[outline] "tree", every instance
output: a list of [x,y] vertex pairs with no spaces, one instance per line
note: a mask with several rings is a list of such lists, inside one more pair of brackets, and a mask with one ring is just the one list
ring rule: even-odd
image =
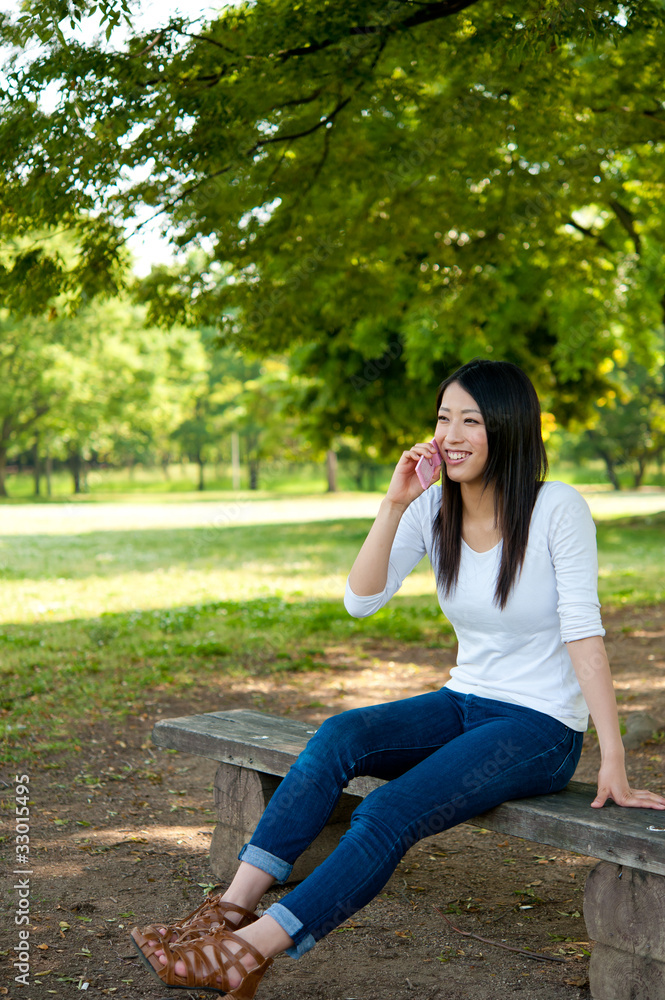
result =
[[[132,31],[116,46],[116,34],[90,44],[54,28],[50,3],[32,0],[23,9],[22,22],[2,22],[3,39],[18,48],[35,31],[43,44],[31,59],[22,52],[8,68],[0,128],[5,202],[13,205],[11,225],[79,221],[92,248],[69,281],[93,281],[108,273],[119,252],[121,226],[148,206],[169,228],[178,247],[204,249],[197,266],[157,270],[143,288],[156,319],[216,325],[224,341],[260,352],[285,350],[296,344],[323,345],[328,369],[336,358],[377,359],[392,341],[402,344],[398,381],[428,385],[444,374],[449,362],[487,355],[518,361],[532,374],[562,422],[588,414],[590,402],[611,387],[600,366],[616,346],[615,324],[624,325],[637,352],[648,350],[631,291],[640,289],[640,315],[662,323],[662,251],[665,241],[659,198],[665,173],[660,105],[665,14],[656,0],[602,6],[450,0],[420,4],[391,1],[381,8],[362,0],[341,6],[319,3],[296,7],[284,0],[227,7],[203,25],[180,17]],[[47,111],[38,98],[46,83],[59,88],[54,108]],[[5,285],[11,289],[21,255],[5,268]],[[84,17],[92,4],[76,0],[72,17]]]
[[321,458],[322,451],[303,430],[302,412],[291,416],[290,407],[293,392],[297,390],[299,381],[285,360],[280,358],[270,358],[254,366],[254,377],[245,379],[239,392],[235,398],[235,407],[228,413],[227,426],[237,428],[249,470],[249,489],[258,489],[260,484],[260,469],[265,460],[271,460],[273,471],[281,469],[290,462]]
[[26,317],[18,319],[5,312],[0,318],[0,496],[7,496],[5,481],[7,460],[10,449],[18,450],[27,447],[43,423],[68,399],[72,389],[70,349],[81,334],[79,327],[74,331],[62,321]]
[[286,411],[297,381],[284,359],[252,357],[233,348],[220,348],[215,331],[208,327],[194,333],[195,341],[182,361],[182,370],[172,376],[178,384],[181,417],[171,436],[183,452],[199,465],[198,490],[205,489],[204,468],[208,462],[230,452],[231,435],[238,434],[242,457],[247,467],[249,489],[258,489],[261,463],[267,459],[281,462],[312,457],[312,448],[307,446],[297,431],[295,419]]
[[123,300],[93,303],[73,317],[52,307],[48,315],[17,317],[5,310],[0,313],[0,496],[6,496],[5,473],[8,454],[27,448],[39,435],[41,447],[52,456],[66,460],[72,473],[74,492],[81,492],[84,461],[92,452],[113,459],[129,449],[154,447],[154,440],[174,409],[173,392],[165,393],[171,359],[178,354],[179,332],[145,327],[145,311]]
[[609,480],[616,491],[622,488],[619,473],[622,469],[631,470],[634,489],[641,486],[649,463],[662,460],[665,449],[665,385],[664,372],[665,354],[661,343],[661,352],[655,365],[650,369],[636,363],[625,351],[617,350],[605,365],[615,381],[615,388],[594,403],[594,422],[583,431],[570,449],[574,458],[600,458],[604,462]]
[[67,460],[73,479],[74,493],[81,492],[85,460],[94,454],[109,461],[121,462],[126,456],[154,452],[156,434],[163,425],[165,410],[159,389],[167,374],[169,350],[178,334],[144,326],[144,311],[120,299],[102,303],[94,303],[68,323],[90,331],[80,350],[70,353],[71,391],[56,415],[57,441]]

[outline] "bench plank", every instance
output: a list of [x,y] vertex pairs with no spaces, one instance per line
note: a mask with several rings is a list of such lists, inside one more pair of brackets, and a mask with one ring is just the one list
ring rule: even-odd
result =
[[314,726],[290,718],[281,718],[250,710],[237,709],[162,720],[155,724],[152,738],[157,745],[176,749],[232,764],[283,776],[316,730]]
[[[156,745],[283,777],[316,730],[312,725],[298,720],[278,717],[251,710],[237,709],[168,719],[157,722],[153,729],[152,738]],[[352,780],[347,789],[349,793],[363,797],[385,782],[380,778],[361,777]]]
[[[662,814],[652,810],[625,809],[612,805],[594,811],[589,806],[596,794],[594,786],[572,781],[562,792],[507,802],[469,821],[498,833],[515,836],[665,876],[665,832],[651,831],[648,826],[665,827]],[[268,774],[284,776],[315,730],[311,724],[249,710],[237,709],[157,721],[153,731],[153,740],[158,746],[175,749]],[[352,780],[346,792],[363,797],[383,783],[381,779],[362,777]]]
[[652,810],[623,808],[611,803],[600,809],[591,809],[590,804],[597,792],[594,785],[571,781],[563,791],[547,795],[514,800],[476,817],[473,822],[499,833],[522,837],[535,842],[547,844],[599,859],[665,876],[665,832],[648,830],[650,826],[664,827],[662,814]]

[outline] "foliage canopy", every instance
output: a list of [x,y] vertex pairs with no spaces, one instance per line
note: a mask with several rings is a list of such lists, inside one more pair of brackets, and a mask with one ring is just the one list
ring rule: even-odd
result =
[[[628,343],[642,364],[653,364],[653,332],[663,320],[664,49],[665,10],[656,0],[595,5],[534,0],[503,4],[469,0],[310,3],[264,0],[224,8],[213,20],[174,17],[141,27],[123,2],[24,0],[19,18],[3,17],[0,36],[13,53],[5,65],[0,126],[4,239],[44,226],[75,226],[83,242],[80,256],[70,269],[48,252],[5,254],[1,280],[7,295],[19,285],[26,267],[45,278],[43,288],[66,284],[109,289],[123,251],[124,227],[152,212],[182,251],[200,250],[185,266],[155,269],[141,290],[155,320],[215,325],[224,341],[263,352],[298,347],[298,372],[327,391],[310,396],[322,413],[311,417],[323,439],[365,426],[378,399],[395,401],[383,431],[388,444],[399,445],[409,399],[408,422],[429,420],[433,387],[451,366],[477,355],[506,358],[525,366],[559,418],[583,417],[610,384],[600,362]],[[74,28],[95,10],[102,30],[92,42]],[[388,358],[380,378],[366,378],[362,372]],[[34,295],[23,308],[43,307]]]

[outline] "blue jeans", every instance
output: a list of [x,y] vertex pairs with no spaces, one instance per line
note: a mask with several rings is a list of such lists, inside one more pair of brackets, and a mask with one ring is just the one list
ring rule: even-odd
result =
[[463,822],[507,800],[561,790],[571,778],[579,761],[583,734],[542,713],[516,705],[442,690],[387,704],[347,711],[326,720],[309,742],[275,792],[252,837],[238,857],[285,883],[297,858],[322,830],[350,779],[365,774],[389,780],[371,793],[355,808],[350,827],[332,853],[307,878],[267,911],[295,942],[288,954],[298,957],[378,894],[407,850],[420,840]]

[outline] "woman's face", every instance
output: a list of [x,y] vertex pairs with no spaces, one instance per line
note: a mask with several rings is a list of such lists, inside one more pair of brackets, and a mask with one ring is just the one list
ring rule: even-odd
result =
[[470,484],[480,482],[488,459],[488,447],[486,429],[482,415],[473,397],[466,392],[459,383],[453,382],[445,389],[440,405],[435,436],[448,477],[455,482]]

